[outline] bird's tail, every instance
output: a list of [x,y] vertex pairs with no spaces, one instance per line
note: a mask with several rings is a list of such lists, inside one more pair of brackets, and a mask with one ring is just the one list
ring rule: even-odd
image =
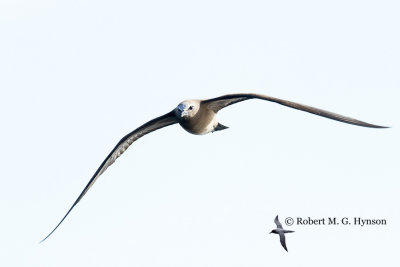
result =
[[226,126],[219,123],[218,124],[215,128],[214,131],[218,131],[230,128]]

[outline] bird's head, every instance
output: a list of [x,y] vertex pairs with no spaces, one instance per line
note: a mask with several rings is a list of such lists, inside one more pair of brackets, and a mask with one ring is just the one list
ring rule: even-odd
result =
[[189,119],[195,116],[199,110],[200,106],[200,101],[196,100],[186,100],[182,102],[175,108],[175,113],[178,118],[181,119]]

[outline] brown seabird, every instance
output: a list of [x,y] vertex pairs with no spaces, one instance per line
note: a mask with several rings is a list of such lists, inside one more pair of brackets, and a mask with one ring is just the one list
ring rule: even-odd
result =
[[192,134],[201,135],[216,131],[223,130],[228,128],[218,122],[216,115],[218,111],[230,105],[243,101],[251,99],[259,99],[274,102],[292,108],[311,113],[320,116],[346,123],[365,127],[376,128],[387,128],[387,127],[375,125],[324,110],[301,104],[281,99],[259,94],[250,94],[230,94],[215,98],[204,100],[186,100],[182,102],[173,110],[166,114],[149,121],[122,138],[101,164],[79,196],[65,215],[57,225],[41,242],[47,239],[59,226],[99,177],[109,166],[113,164],[118,157],[135,141],[145,135],[161,128],[178,123],[187,131]]

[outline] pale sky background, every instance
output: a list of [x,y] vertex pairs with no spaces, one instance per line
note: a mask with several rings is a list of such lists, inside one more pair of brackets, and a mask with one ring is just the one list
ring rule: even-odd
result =
[[[400,233],[399,195],[400,177],[400,104],[400,5],[398,1],[75,1],[31,1],[1,0],[0,5],[0,111],[1,121],[0,220],[0,266],[279,266],[399,266],[398,249]],[[124,135],[149,120],[170,111],[183,99],[208,98],[236,92],[256,92],[295,101],[392,128],[381,130],[358,127],[329,120],[267,102],[254,100],[232,106],[219,113],[219,120],[230,129],[205,136],[192,136],[176,125],[148,135],[133,144],[125,154],[105,172],[55,233],[42,244],[38,244],[56,225],[74,201],[107,154]],[[267,234],[275,227],[273,220],[278,213],[282,221],[287,217],[342,217],[385,218],[387,226],[294,226],[286,228],[297,231],[287,236],[288,253],[280,246],[278,236]]]

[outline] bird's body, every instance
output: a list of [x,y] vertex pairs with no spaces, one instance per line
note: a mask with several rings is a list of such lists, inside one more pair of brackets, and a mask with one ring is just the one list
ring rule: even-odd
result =
[[48,236],[41,241],[45,241],[58,227],[104,171],[115,162],[118,157],[122,155],[130,145],[138,139],[147,134],[167,126],[174,124],[179,123],[183,129],[192,134],[199,135],[203,135],[212,132],[229,128],[219,123],[216,116],[218,111],[230,105],[243,101],[251,99],[259,99],[277,103],[288,107],[300,110],[331,119],[360,126],[374,128],[387,128],[380,126],[371,124],[347,117],[334,113],[320,109],[285,100],[280,99],[264,95],[256,94],[233,94],[205,100],[186,100],[182,102],[173,110],[144,124],[122,138],[102,163],[66,214],[58,224]]
[[199,135],[203,135],[214,131],[218,124],[216,113],[212,110],[204,107],[200,100],[186,100],[181,103],[177,107],[182,106],[183,108],[188,107],[188,108],[193,107],[192,110],[195,112],[193,116],[181,116],[178,107],[175,111],[175,114],[179,122],[183,129],[192,134]]
[[271,233],[278,234],[291,233],[295,231],[280,229],[275,229],[271,231]]

